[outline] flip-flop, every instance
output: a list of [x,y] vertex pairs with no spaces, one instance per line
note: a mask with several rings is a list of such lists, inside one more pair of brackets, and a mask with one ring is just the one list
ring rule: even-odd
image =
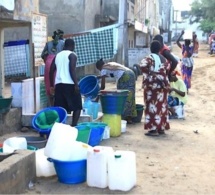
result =
[[159,133],[156,131],[148,131],[148,132],[144,134],[147,136],[159,136]]
[[178,116],[176,115],[171,115],[170,114],[169,119],[178,119]]
[[159,135],[165,135],[165,131],[163,130],[159,131],[158,130]]
[[129,121],[128,119],[127,124],[134,124],[134,122],[130,120]]

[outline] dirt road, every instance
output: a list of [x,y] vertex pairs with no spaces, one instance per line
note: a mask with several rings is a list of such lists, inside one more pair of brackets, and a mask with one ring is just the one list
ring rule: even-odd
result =
[[[136,152],[137,168],[137,185],[130,191],[126,194],[190,194],[215,194],[215,153],[214,149],[215,141],[215,103],[215,91],[214,86],[215,78],[214,74],[215,70],[215,58],[208,56],[206,45],[201,45],[199,58],[195,58],[195,63],[192,81],[192,87],[190,91],[187,105],[185,107],[185,120],[171,120],[170,124],[171,128],[165,136],[155,137],[157,138],[144,136],[143,123],[127,126],[127,132],[118,137],[102,141],[101,145],[111,146],[115,149],[130,150]],[[56,177],[50,178],[38,178],[37,182],[33,190],[25,192],[28,194],[104,194],[125,194],[125,192],[115,191],[111,191],[108,189],[100,189],[88,187],[86,183],[75,185],[65,185],[58,182]],[[143,104],[143,92],[141,88],[141,80],[140,76],[137,81],[136,96],[137,103]],[[173,52],[180,56],[180,51],[173,45]],[[115,88],[114,84],[110,83],[108,88]],[[194,133],[197,129],[199,133]]]

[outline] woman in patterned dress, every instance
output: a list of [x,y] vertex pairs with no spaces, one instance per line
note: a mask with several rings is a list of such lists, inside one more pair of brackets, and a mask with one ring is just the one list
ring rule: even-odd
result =
[[122,90],[129,90],[128,97],[127,97],[124,110],[122,114],[122,118],[127,121],[128,124],[132,124],[132,118],[136,117],[137,115],[135,97],[135,93],[136,77],[134,72],[130,69],[126,67],[125,66],[115,62],[111,62],[105,63],[102,58],[96,62],[96,68],[100,71],[101,85],[101,90],[105,89],[105,78],[108,77],[112,77],[116,78],[117,82],[117,89]]
[[166,132],[164,131],[170,129],[168,114],[168,104],[167,99],[169,90],[168,69],[168,64],[166,59],[161,55],[159,53],[161,46],[159,42],[155,40],[151,44],[150,48],[151,54],[142,60],[140,66],[143,73],[143,86],[144,92],[145,114],[144,129],[148,131],[145,135],[150,136],[157,136]]

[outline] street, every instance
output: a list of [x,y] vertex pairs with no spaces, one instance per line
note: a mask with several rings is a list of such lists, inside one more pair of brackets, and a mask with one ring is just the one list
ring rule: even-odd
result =
[[[165,194],[215,194],[215,188],[214,184],[215,178],[215,155],[214,148],[215,106],[215,91],[213,85],[215,79],[214,75],[215,69],[215,58],[208,55],[208,45],[201,44],[200,47],[199,57],[194,59],[195,62],[192,80],[192,88],[190,89],[188,102],[185,108],[185,119],[170,120],[171,129],[164,136],[154,137],[148,137],[144,135],[143,118],[141,123],[127,125],[127,131],[120,136],[101,141],[101,145],[107,146],[111,146],[116,150],[130,150],[136,152],[137,180],[137,184],[133,189],[125,194]],[[58,182],[55,176],[50,178],[38,178],[32,190],[27,190],[25,194],[124,194],[126,192],[116,191],[111,191],[107,188],[103,189],[88,187],[86,183],[74,185],[66,185]],[[141,88],[141,83],[142,79],[140,75],[137,80],[136,93],[136,102],[143,105],[143,92]],[[180,57],[180,50],[173,44],[173,53]],[[110,82],[107,89],[114,89],[116,85]]]

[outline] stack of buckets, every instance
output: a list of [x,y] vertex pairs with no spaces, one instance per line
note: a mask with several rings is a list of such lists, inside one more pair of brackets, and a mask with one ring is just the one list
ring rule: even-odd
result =
[[121,115],[124,110],[124,106],[128,95],[129,90],[125,90],[109,91],[101,90],[99,96],[100,94],[100,98],[103,115],[102,121],[107,124],[110,128],[110,136],[112,137],[116,137],[121,135]]
[[92,99],[95,99],[98,95],[100,89],[99,82],[97,78],[97,76],[93,75],[89,75],[84,77],[79,81],[80,92],[85,98],[83,106],[83,114],[85,115],[89,115],[93,118],[91,119],[95,119],[98,117],[98,113],[100,105],[98,102],[92,101]]

